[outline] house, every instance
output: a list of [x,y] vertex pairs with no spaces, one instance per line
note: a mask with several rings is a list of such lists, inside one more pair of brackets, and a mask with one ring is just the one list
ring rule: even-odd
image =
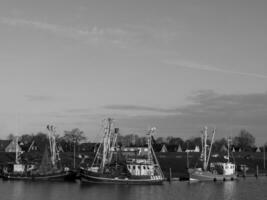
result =
[[177,149],[177,152],[182,152],[182,149],[180,145],[179,145]]
[[225,145],[222,145],[220,149],[220,152],[227,152],[228,149],[227,148]]
[[128,154],[132,154],[135,155],[135,154],[140,156],[147,155],[148,151],[148,147],[124,147],[120,150],[123,152]]
[[[85,143],[78,144],[78,148],[80,152],[94,152],[94,154],[97,150],[100,144],[98,143],[85,142]],[[65,151],[65,153],[67,149],[65,148],[66,149]],[[64,150],[63,147],[62,150]]]
[[11,140],[0,140],[0,152],[5,152],[6,147],[10,144]]
[[22,151],[29,152],[34,151],[38,151],[39,149],[34,140],[30,143],[26,143],[20,142],[19,145],[21,147]]
[[199,146],[195,146],[195,149],[187,149],[184,151],[189,153],[190,152],[200,152],[200,150]]
[[[22,150],[21,148],[17,143],[16,139],[12,140],[5,148],[5,152],[16,152],[16,150],[19,152],[23,151]],[[17,147],[19,149],[16,149]]]
[[160,152],[163,153],[169,152],[168,151],[165,144],[162,146],[162,147]]

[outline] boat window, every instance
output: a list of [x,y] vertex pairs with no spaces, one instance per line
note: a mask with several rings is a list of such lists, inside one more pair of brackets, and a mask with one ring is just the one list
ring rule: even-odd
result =
[[143,167],[144,171],[146,169],[144,165]]
[[135,170],[135,166],[133,166],[134,171]]
[[141,169],[141,166],[138,166],[138,169]]

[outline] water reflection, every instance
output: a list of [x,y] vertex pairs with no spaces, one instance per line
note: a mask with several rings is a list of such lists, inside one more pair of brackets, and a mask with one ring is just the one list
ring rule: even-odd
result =
[[0,189],[1,199],[8,200],[66,200],[70,200],[74,199],[83,200],[93,199],[100,200],[110,199],[123,200],[169,200],[177,199],[182,200],[197,200],[202,199],[213,200],[215,199],[236,200],[240,199],[245,200],[259,200],[264,199],[267,194],[266,186],[267,182],[267,178],[262,178],[260,179],[249,179],[230,182],[222,182],[198,183],[190,184],[186,182],[178,182],[166,183],[162,186],[153,186],[145,185],[141,186],[123,185],[86,185],[82,184],[78,181],[77,183],[55,182],[34,182],[12,181],[0,181]]

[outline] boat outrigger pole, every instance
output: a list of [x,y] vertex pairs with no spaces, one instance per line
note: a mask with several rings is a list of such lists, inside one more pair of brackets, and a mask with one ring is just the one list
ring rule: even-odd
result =
[[[214,128],[213,133],[211,143],[209,150],[209,152],[208,152],[207,151],[207,147],[208,147],[207,143],[208,135],[207,130],[208,132],[208,128],[205,125],[204,129],[203,138],[203,151],[202,149],[203,155],[203,170],[206,171],[208,166],[209,161],[211,154],[212,147],[214,140],[215,133],[215,129]],[[208,154],[207,156],[207,152]]]
[[210,146],[209,153],[207,161],[207,167],[210,159],[212,148],[214,142],[214,138],[216,129],[214,128],[212,136],[211,145]]
[[51,155],[51,161],[53,166],[55,166],[56,162],[57,151],[56,150],[56,142],[55,135],[56,131],[54,126],[50,125],[47,125],[47,128],[49,132],[48,136],[49,138],[49,143]]
[[113,121],[113,119],[109,118],[106,120],[106,124],[104,128],[106,130],[104,130],[105,132],[103,140],[103,151],[102,160],[100,168],[100,169],[103,174],[104,168],[108,160],[109,156],[110,155],[108,155],[110,151],[111,135],[111,128]]
[[207,128],[205,125],[204,129],[203,138],[203,143],[204,141],[203,146],[204,150],[203,153],[203,157],[204,155],[203,160],[203,170],[206,171],[207,167]]

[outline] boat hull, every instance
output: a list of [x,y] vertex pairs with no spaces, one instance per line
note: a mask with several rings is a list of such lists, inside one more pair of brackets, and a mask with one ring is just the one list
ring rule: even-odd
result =
[[198,181],[232,181],[237,179],[237,176],[235,174],[231,175],[229,175],[215,174],[208,171],[194,171],[190,173],[189,174],[189,179],[191,182]]
[[95,175],[93,174],[95,173],[85,173],[81,172],[80,175],[80,179],[82,183],[101,184],[122,184],[141,185],[159,185],[163,184],[163,178],[155,177],[157,176],[152,176],[149,178],[141,178],[143,177],[137,178],[118,177],[106,177]]
[[3,179],[4,180],[17,180],[34,181],[74,181],[76,178],[76,173],[70,172],[59,172],[61,173],[56,173],[44,175],[25,175],[9,174],[1,174],[1,176]]

